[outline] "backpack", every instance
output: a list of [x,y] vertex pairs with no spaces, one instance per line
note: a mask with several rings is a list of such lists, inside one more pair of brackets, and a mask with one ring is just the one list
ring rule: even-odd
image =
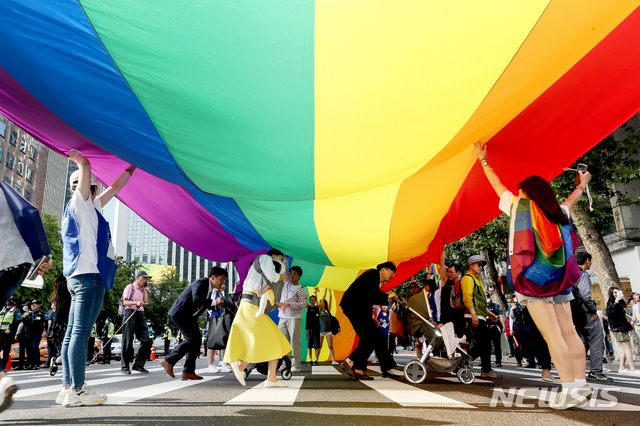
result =
[[[123,303],[124,301],[124,294],[126,290],[127,289],[125,289],[118,303],[118,310],[117,312],[119,316],[123,316],[125,312],[125,307]],[[134,290],[132,285],[131,287],[131,291],[130,295],[129,300],[131,300]]]
[[461,287],[461,280],[458,280],[451,285],[450,298],[450,306],[454,309],[465,309]]
[[574,284],[572,287],[572,293],[574,297],[570,302],[571,309],[573,322],[575,326],[581,329],[586,325],[587,321],[587,317],[583,309],[583,303],[581,295],[577,286]]

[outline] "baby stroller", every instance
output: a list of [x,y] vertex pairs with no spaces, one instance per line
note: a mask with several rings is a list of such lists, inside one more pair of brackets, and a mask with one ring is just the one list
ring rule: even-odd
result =
[[[291,379],[292,375],[291,366],[291,361],[288,354],[287,354],[278,360],[278,365],[277,369],[280,373],[280,375],[283,380],[287,380]],[[244,371],[245,380],[251,372],[255,369],[260,373],[264,375],[268,375],[268,362],[262,362],[260,363],[252,363],[248,364]]]
[[[407,381],[411,383],[417,384],[422,382],[426,379],[428,371],[439,373],[455,373],[460,382],[464,384],[469,384],[473,383],[475,379],[475,375],[473,371],[473,360],[465,350],[461,348],[459,344],[454,341],[452,325],[448,328],[447,335],[452,337],[445,342],[442,330],[435,327],[423,316],[419,314],[414,308],[408,308],[417,318],[423,322],[421,329],[423,335],[427,338],[428,346],[419,360],[413,360],[406,364],[404,370],[404,375]],[[438,357],[433,355],[433,350],[444,347],[448,348],[447,352],[451,358],[446,358]]]

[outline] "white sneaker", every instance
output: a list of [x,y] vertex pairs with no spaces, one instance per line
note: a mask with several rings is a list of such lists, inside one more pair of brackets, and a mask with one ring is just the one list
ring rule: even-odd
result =
[[586,398],[590,398],[593,393],[592,389],[587,385],[586,385],[582,387],[576,391],[581,395]]
[[284,388],[288,387],[288,384],[282,381],[273,382],[269,380],[266,380],[264,383],[264,387],[267,388]]
[[618,374],[627,374],[631,371],[628,369],[619,369],[618,372]]
[[220,368],[217,366],[213,365],[209,365],[205,373],[218,373],[220,372]]
[[640,371],[639,369],[635,369],[637,370],[629,371],[627,374],[631,375],[640,376]]
[[8,408],[9,408],[12,402],[13,395],[18,391],[18,387],[12,377],[6,376],[0,379],[0,394],[2,397],[2,401],[0,404],[0,412],[2,412]]
[[64,407],[86,406],[98,405],[102,404],[107,401],[107,395],[100,395],[96,393],[91,389],[89,385],[84,384],[80,391],[74,391],[69,389],[62,404]]
[[219,368],[221,373],[227,373],[232,372],[232,369],[230,365],[228,364],[222,364],[218,366]]
[[583,396],[580,392],[581,389],[574,389],[569,393],[562,392],[557,392],[555,400],[550,402],[550,408],[560,410],[565,410],[574,407],[578,407],[585,404],[587,402],[587,398]]
[[62,404],[64,400],[66,395],[69,388],[67,388],[63,387],[59,392],[55,401],[56,404],[60,405]]
[[301,371],[301,369],[297,367],[292,367],[291,370],[292,373],[296,373]]
[[332,365],[339,365],[340,363],[336,361],[332,361]]

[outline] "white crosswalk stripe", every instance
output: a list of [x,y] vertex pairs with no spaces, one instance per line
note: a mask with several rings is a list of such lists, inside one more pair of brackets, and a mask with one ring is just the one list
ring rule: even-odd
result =
[[212,376],[208,377],[205,377],[201,380],[176,380],[144,386],[113,393],[107,395],[107,400],[105,405],[120,405],[156,396],[161,394],[178,390],[190,386],[220,378],[220,376]]
[[438,407],[461,408],[477,408],[468,404],[431,392],[404,383],[396,380],[376,377],[373,381],[363,381],[361,382],[391,400],[404,407]]
[[312,369],[312,375],[341,375],[341,373],[333,366],[313,366]]
[[264,388],[264,381],[227,402],[223,405],[247,405],[254,406],[258,405],[279,406],[293,406],[304,380],[304,376],[295,376],[285,382],[290,386],[286,388]]
[[[455,383],[461,383],[457,377],[436,377],[437,379],[442,380],[443,380]],[[480,384],[493,383],[492,381],[476,378],[473,383]]]
[[[48,393],[57,392],[62,388],[61,384],[54,385],[41,387],[23,390],[21,388],[14,396],[14,398],[24,398],[32,396],[40,395]],[[88,380],[86,383],[93,387],[96,386],[111,383],[115,383],[135,379],[142,377],[143,376],[130,376],[128,377],[118,377],[101,379],[93,380]]]
[[[363,381],[361,382],[395,402],[405,407],[441,407],[464,408],[477,408],[467,404],[408,384],[392,379],[388,379],[380,377],[376,377],[373,381]],[[370,366],[369,369],[380,373],[381,371],[379,366]]]

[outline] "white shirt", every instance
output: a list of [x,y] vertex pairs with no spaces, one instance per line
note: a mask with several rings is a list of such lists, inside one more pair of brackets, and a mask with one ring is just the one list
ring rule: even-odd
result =
[[30,250],[24,241],[17,227],[12,213],[9,207],[3,190],[0,188],[0,270],[26,263],[33,263],[33,259],[31,255]]
[[[252,264],[243,285],[243,290],[252,290],[259,291],[268,283],[263,283],[262,274],[256,271],[255,266]],[[261,268],[265,276],[272,282],[276,282],[280,279],[280,275],[275,270],[272,257],[264,254],[258,257],[254,262],[258,261]]]
[[78,186],[71,199],[70,207],[74,209],[75,217],[79,232],[80,253],[75,270],[68,278],[82,274],[99,273],[97,265],[98,258],[97,253],[97,242],[98,220],[97,211],[101,209],[101,202],[98,197],[93,202],[90,197],[85,201]]

